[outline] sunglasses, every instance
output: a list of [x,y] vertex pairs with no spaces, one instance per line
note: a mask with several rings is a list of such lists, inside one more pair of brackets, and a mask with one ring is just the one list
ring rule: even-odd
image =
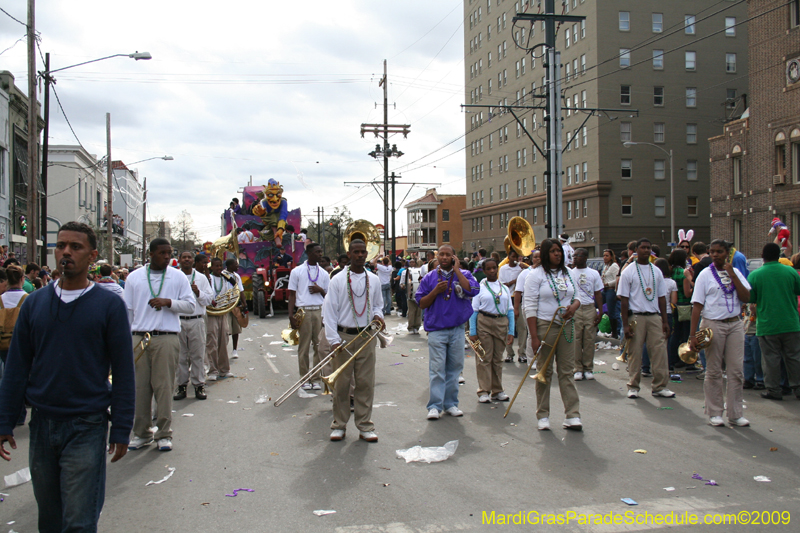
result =
[[680,248],[684,249],[688,249],[687,250],[691,247],[689,246],[680,246]]

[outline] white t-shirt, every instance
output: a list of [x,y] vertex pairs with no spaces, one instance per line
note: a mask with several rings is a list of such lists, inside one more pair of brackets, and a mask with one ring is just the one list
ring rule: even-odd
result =
[[666,300],[667,314],[672,314],[672,307],[670,303],[671,301],[671,295],[673,292],[677,292],[677,285],[674,279],[665,277],[664,279],[666,286]]
[[[97,284],[91,281],[87,288],[75,290],[62,290],[59,285],[53,288],[62,301],[67,304],[79,298],[81,295],[87,293]],[[3,296],[5,306],[5,293]]]
[[393,267],[390,265],[384,265],[381,263],[377,263],[377,274],[379,278],[381,285],[386,285],[391,284],[391,282],[393,271]]
[[1,295],[3,306],[7,309],[12,308],[17,306],[21,298],[27,294],[24,290],[20,289],[10,289]]
[[289,279],[288,289],[295,292],[295,304],[297,307],[316,306],[322,306],[324,302],[324,295],[320,293],[310,293],[309,288],[315,284],[327,292],[331,280],[325,271],[318,265],[310,266],[307,261],[291,271]]
[[666,286],[662,272],[650,263],[642,266],[635,262],[624,269],[621,275],[617,292],[618,297],[629,297],[629,309],[635,313],[660,313],[658,297],[666,297]]
[[[543,267],[539,266],[530,273],[525,280],[524,301],[525,316],[529,318],[535,317],[540,320],[551,321],[558,307],[568,307],[576,295],[576,289],[573,277],[569,271],[565,273],[560,270],[546,274]],[[557,315],[555,321],[560,324],[562,320]]]
[[[350,281],[353,298],[351,303],[350,294],[348,286],[348,267],[332,279],[323,306],[323,320],[326,338],[331,345],[338,344],[342,341],[337,328],[341,326],[347,328],[358,327],[363,328],[371,322],[374,316],[383,317],[383,299],[378,276],[367,271],[358,274],[350,272]],[[366,287],[367,279],[369,279],[369,295]],[[371,309],[367,308],[367,300]]]
[[516,282],[522,271],[522,267],[517,263],[516,265],[512,267],[508,264],[504,265],[499,269],[498,280],[505,285],[507,283],[512,281],[515,283],[510,286],[507,286],[512,294],[515,290]]
[[603,290],[603,284],[600,275],[596,270],[590,268],[576,269],[571,270],[573,279],[578,288],[577,297],[581,302],[581,306],[590,306],[594,307],[595,303],[594,292]]
[[255,242],[255,238],[253,234],[250,230],[246,230],[239,234],[237,238],[239,243],[251,243]]
[[518,292],[524,294],[525,283],[528,276],[533,271],[533,267],[526,267],[520,274],[517,279],[514,292]]
[[[742,304],[738,297],[731,279],[725,271],[716,271],[713,264],[705,268],[696,279],[691,302],[703,305],[702,317],[711,320],[721,320],[740,315]],[[737,269],[733,270],[747,291],[752,288],[744,277]],[[732,293],[726,297],[720,284],[734,289]],[[720,283],[714,278],[714,270],[719,275]]]
[[[472,299],[472,305],[473,311],[481,311],[495,315],[499,314],[505,316],[510,308],[513,304],[511,300],[511,293],[508,288],[499,281],[489,282],[486,278],[480,282],[480,293]],[[499,304],[495,305],[495,298],[492,294],[489,289],[500,298]]]
[[411,295],[415,295],[417,290],[418,290],[421,278],[421,268],[413,267],[408,267],[401,278],[400,283],[404,290]]
[[573,261],[574,255],[574,250],[572,246],[567,242],[561,244],[564,252],[565,266],[569,266],[569,265],[573,264],[574,260]]

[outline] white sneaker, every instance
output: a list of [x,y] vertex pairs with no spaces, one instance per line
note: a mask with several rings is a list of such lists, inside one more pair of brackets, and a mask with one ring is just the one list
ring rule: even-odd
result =
[[479,403],[491,403],[491,399],[489,395],[487,394],[482,394],[479,398]]
[[656,392],[653,392],[652,395],[656,397],[673,398],[677,395],[676,394],[668,389],[667,390],[666,388]]
[[587,380],[594,380],[593,372],[589,371],[585,372],[584,373],[584,379]]
[[368,442],[378,442],[378,438],[377,434],[373,431],[360,431],[360,433],[359,438]]
[[510,397],[504,392],[502,391],[493,397],[494,400],[502,402],[509,401]]
[[627,398],[634,399],[638,398],[639,396],[639,391],[635,389],[629,389],[627,393]]
[[428,420],[435,420],[440,418],[440,414],[439,410],[435,408],[431,408],[428,412],[427,417]]
[[237,359],[239,358],[238,353],[239,352],[235,349],[234,349],[231,354],[231,359]]
[[463,375],[459,375],[458,382],[460,384],[464,384],[466,381]]
[[345,430],[340,429],[336,429],[331,432],[330,436],[330,440],[333,441],[340,441],[344,439],[345,435]]
[[220,375],[220,379],[227,378],[232,378],[236,376],[231,372],[228,372]]
[[314,384],[313,382],[312,389],[315,390],[321,390],[322,388],[320,384],[315,382]]
[[218,377],[219,376],[215,373],[211,373],[213,374],[208,374],[206,377],[206,381],[217,381]]
[[456,406],[452,406],[445,411],[448,415],[455,417],[459,417],[463,416],[463,412],[457,407]]
[[546,430],[550,430],[550,427],[549,418],[542,418],[538,420],[538,430],[541,431]]
[[741,418],[733,419],[729,419],[729,424],[732,426],[746,427],[750,425],[749,421],[745,418],[743,417],[739,417]]
[[311,383],[304,383],[303,385],[302,383],[301,389],[306,390],[312,390],[313,386]]
[[143,447],[151,444],[154,442],[152,437],[141,438],[139,437],[133,437],[130,441],[128,448],[130,450],[137,450]]
[[577,417],[573,418],[566,418],[562,426],[565,429],[580,431],[582,430],[582,424],[580,418]]
[[169,438],[163,438],[158,440],[158,449],[161,451],[170,451],[173,449],[172,444],[172,440]]
[[717,427],[724,426],[724,422],[722,417],[720,416],[713,416],[709,418],[709,425]]
[[574,373],[574,379],[575,381],[579,381],[583,380],[583,376],[584,377],[582,372],[579,371]]

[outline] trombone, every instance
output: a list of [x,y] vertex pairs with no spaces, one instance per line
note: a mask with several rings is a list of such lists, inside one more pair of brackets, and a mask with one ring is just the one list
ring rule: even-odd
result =
[[562,319],[561,326],[555,341],[553,345],[549,345],[545,341],[550,330],[555,322],[556,316],[561,312],[566,311],[567,307],[561,306],[555,311],[546,331],[541,340],[541,344],[531,359],[521,381],[516,390],[504,414],[504,418],[506,418],[529,374],[541,351],[544,345],[550,346],[551,349],[540,370],[532,378],[543,384],[547,384],[546,372],[550,365],[567,321]]
[[[379,335],[383,326],[379,321],[373,320],[360,332],[355,337],[345,344],[340,345],[323,358],[312,368],[274,402],[274,406],[279,406],[334,358],[340,350],[346,352],[351,356],[348,360],[329,375],[320,377],[327,389],[333,391],[334,385],[343,370],[351,364],[367,345],[371,341]],[[353,353],[349,349],[360,339],[366,340],[361,347]]]
[[631,338],[625,338],[621,346],[621,354],[615,359],[621,362],[627,363],[632,341],[635,334],[635,329],[637,324],[635,320],[631,320],[629,324],[630,329],[632,336]]
[[481,362],[485,362],[485,351],[481,344],[480,340],[472,341],[468,331],[465,331],[466,340],[472,348],[478,358]]
[[142,338],[137,346],[138,353],[135,357],[134,364],[136,364],[146,350],[151,340],[151,336],[148,331]]
[[297,329],[291,328],[282,330],[281,337],[286,343],[293,346],[299,344],[299,330],[305,318],[305,310],[298,307],[293,317],[297,324]]

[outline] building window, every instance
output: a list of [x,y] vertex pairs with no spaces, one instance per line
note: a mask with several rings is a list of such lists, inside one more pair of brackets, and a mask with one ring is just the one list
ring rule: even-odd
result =
[[533,222],[534,224],[538,223],[538,209],[539,208],[535,207],[533,209]]
[[741,173],[742,165],[742,157],[734,157],[732,161],[733,165],[733,180],[734,194],[740,194],[742,191]]
[[737,89],[726,89],[726,109],[733,109],[736,107],[737,93]]
[[735,37],[736,33],[736,17],[725,17],[725,35],[728,37]]
[[583,162],[582,165],[582,181],[585,182],[588,180],[588,162]]
[[734,53],[726,53],[726,73],[736,73],[736,63],[737,55]]
[[742,235],[742,221],[734,219],[733,230],[733,245],[737,250],[741,249]]
[[652,13],[652,33],[659,33],[663,32],[663,14],[659,13]]
[[517,155],[516,160],[516,167],[519,168],[521,167],[521,150],[517,150],[516,155]]
[[619,31],[626,31],[624,32],[630,31],[630,12],[619,12]]
[[776,159],[775,157],[776,165],[776,174],[785,177],[786,173],[786,159],[787,161],[786,152],[786,147],[785,143],[780,145],[776,145]]
[[581,39],[585,38],[586,34],[586,24],[585,20],[581,20],[580,25],[580,37]]
[[534,175],[532,179],[532,183],[533,191],[531,192],[536,193],[538,190],[538,181],[537,176]]
[[653,52],[653,68],[656,70],[663,70],[664,66],[664,50],[654,49]]
[[572,202],[568,201],[566,204],[567,210],[567,218],[570,219],[572,218]]
[[795,27],[800,26],[800,0],[792,0],[790,10],[790,26]]
[[523,196],[522,195],[522,193],[521,180],[517,180],[516,182],[517,188],[517,197]]
[[665,160],[654,160],[654,180],[661,180],[665,179]]
[[631,141],[631,122],[620,122],[620,138],[621,142]]
[[791,145],[792,169],[792,182],[795,184],[800,184],[800,142],[793,142]]
[[450,239],[450,231],[448,230],[443,230],[442,233],[442,242],[445,243],[449,243]]
[[571,185],[572,183],[572,168],[571,166],[567,166],[567,185]]
[[685,51],[685,69],[691,71],[696,70],[696,52],[692,51]]
[[627,85],[622,85],[620,89],[620,103],[623,105],[631,105],[631,86]]
[[522,181],[522,193],[523,195],[527,195],[527,178],[524,178]]
[[655,196],[655,206],[654,215],[657,217],[664,217],[666,214],[665,205],[666,207],[666,198],[663,196]]
[[575,200],[574,202],[575,218],[580,218],[580,202],[579,200]]
[[698,217],[698,197],[687,197],[687,215],[693,217]]
[[484,192],[482,189],[480,192],[480,205],[483,205],[484,203]]
[[584,75],[586,71],[586,55],[582,54],[580,58],[580,67],[581,75]]
[[654,143],[664,143],[665,139],[665,123],[654,123]]
[[505,155],[503,158],[503,170],[504,172],[508,172],[508,155]]
[[5,196],[6,194],[6,150],[0,147],[0,195]]
[[685,15],[685,34],[692,35],[696,34],[696,29],[695,27],[696,19],[695,15]]
[[582,129],[582,142],[584,147],[588,145],[588,129],[585,125]]
[[632,216],[632,196],[622,196],[622,208],[621,212],[623,216]]
[[449,217],[449,209],[443,209],[441,218],[442,222],[447,222],[450,220]]
[[653,105],[660,107],[664,105],[664,87],[653,87]]
[[697,88],[693,87],[686,87],[686,107],[693,108],[697,106]]
[[522,151],[522,165],[525,166],[527,165],[527,148],[523,148]]
[[632,159],[621,159],[621,175],[622,179],[632,179]]
[[619,52],[619,64],[620,68],[629,68],[631,63],[630,54],[630,49],[621,48]]
[[583,216],[585,219],[588,215],[588,199],[584,199],[582,200],[583,212]]
[[686,140],[687,144],[697,144],[697,124],[686,124]]
[[697,181],[698,177],[697,176],[697,160],[688,160],[686,168],[687,174],[687,181]]
[[492,203],[493,201],[493,189],[491,186],[489,189],[489,202]]

